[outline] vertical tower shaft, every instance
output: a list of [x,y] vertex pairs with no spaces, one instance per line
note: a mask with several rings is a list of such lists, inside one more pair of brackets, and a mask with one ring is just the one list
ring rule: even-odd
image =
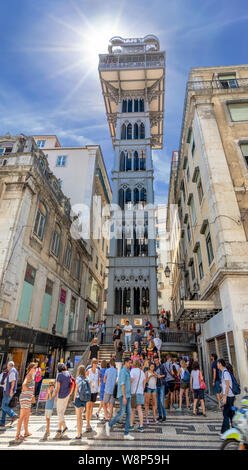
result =
[[140,39],[124,39],[117,37],[110,39],[108,54],[100,55],[99,72],[106,109],[115,155],[114,168],[112,172],[113,190],[113,204],[119,205],[120,211],[114,211],[115,236],[111,240],[110,248],[108,293],[107,329],[128,319],[135,326],[144,326],[144,318],[148,316],[155,327],[157,311],[157,287],[154,206],[152,149],[161,149],[163,144],[164,81],[165,71],[165,53],[160,51],[159,42],[155,36],[150,35]]

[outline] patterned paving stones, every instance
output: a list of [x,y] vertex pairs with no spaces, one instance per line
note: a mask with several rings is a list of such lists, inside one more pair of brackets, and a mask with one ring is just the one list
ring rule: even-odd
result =
[[[160,423],[151,423],[144,426],[145,430],[143,434],[133,430],[131,434],[135,437],[135,441],[123,441],[123,424],[118,424],[111,430],[110,437],[106,437],[104,424],[95,417],[92,420],[93,433],[84,433],[81,442],[70,440],[76,436],[76,421],[74,409],[72,405],[68,408],[66,416],[66,422],[69,430],[66,436],[62,439],[54,441],[54,438],[57,428],[57,418],[55,412],[51,420],[51,437],[46,441],[41,441],[45,431],[45,420],[41,409],[38,415],[32,414],[29,427],[32,435],[16,447],[11,444],[15,436],[16,430],[16,422],[13,426],[7,425],[5,430],[0,430],[0,449],[11,449],[54,450],[58,449],[69,450],[101,450],[108,449],[112,450],[116,449],[145,450],[177,450],[181,449],[216,450],[220,448],[220,441],[219,434],[222,421],[222,413],[216,411],[216,406],[209,401],[207,408],[207,416],[206,418],[201,415],[194,417],[191,412],[178,412],[175,410],[167,411],[167,418],[166,422]],[[139,423],[134,422],[135,430]]]

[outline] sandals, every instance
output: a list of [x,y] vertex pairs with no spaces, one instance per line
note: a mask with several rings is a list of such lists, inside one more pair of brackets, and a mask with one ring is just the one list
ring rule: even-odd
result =
[[67,430],[68,432],[68,427],[65,428],[65,429],[61,431],[61,434],[64,434]]

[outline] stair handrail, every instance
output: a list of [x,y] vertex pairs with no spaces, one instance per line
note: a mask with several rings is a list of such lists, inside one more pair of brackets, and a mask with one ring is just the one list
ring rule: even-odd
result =
[[88,360],[88,356],[90,349],[90,348],[93,344],[94,339],[97,337],[98,341],[101,334],[100,330],[97,335],[93,337],[91,341],[88,345],[77,364],[75,365],[72,372],[72,376],[75,377],[76,375],[77,370],[80,365],[85,365],[86,367]]

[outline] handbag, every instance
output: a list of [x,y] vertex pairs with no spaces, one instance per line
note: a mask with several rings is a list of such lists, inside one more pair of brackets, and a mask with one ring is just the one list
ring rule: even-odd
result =
[[15,408],[17,406],[18,402],[18,398],[15,396],[14,395],[9,403],[9,407],[11,408]]
[[204,380],[201,379],[200,370],[199,373],[199,377],[200,389],[205,390],[207,389],[205,388],[207,388],[205,383]]
[[141,369],[140,372],[138,383],[136,389],[135,394],[131,396],[131,408],[135,408],[136,406],[136,394],[139,386],[141,374]]

